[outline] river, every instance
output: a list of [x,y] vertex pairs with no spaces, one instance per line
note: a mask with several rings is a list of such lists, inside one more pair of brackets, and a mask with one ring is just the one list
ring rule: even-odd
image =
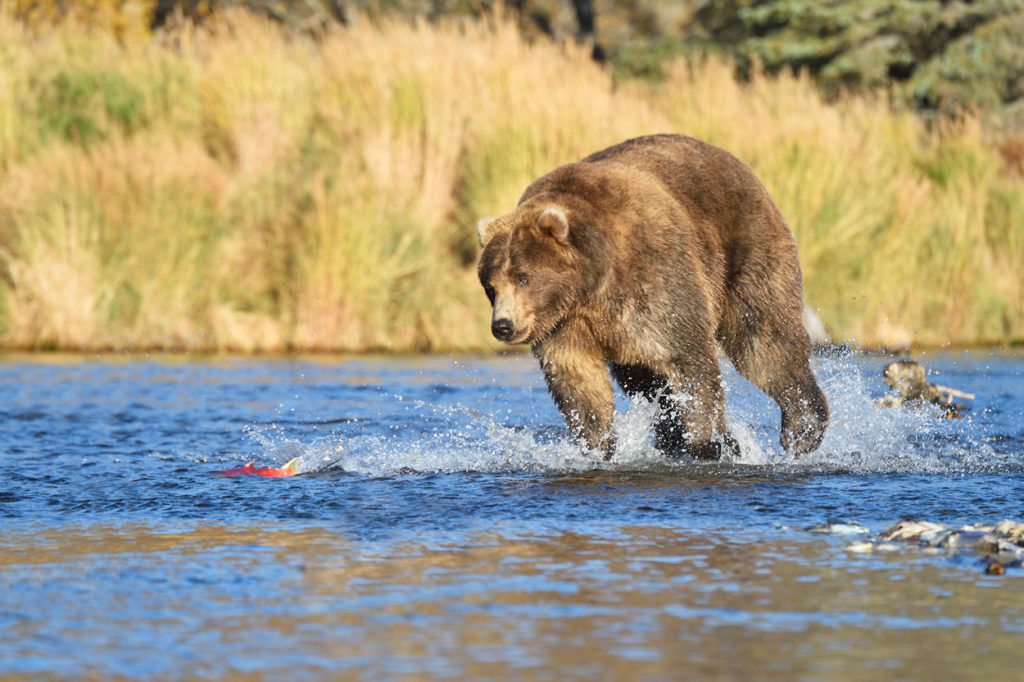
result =
[[[1024,664],[1024,569],[1010,557],[1003,575],[986,574],[991,556],[906,542],[857,552],[895,522],[915,518],[958,527],[1024,519],[1024,363],[1019,352],[951,351],[921,355],[935,382],[977,394],[964,420],[937,419],[935,413],[875,408],[886,357],[851,352],[816,358],[814,366],[834,412],[822,449],[795,461],[780,450],[776,406],[726,366],[728,420],[743,449],[739,460],[719,463],[666,462],[650,445],[651,407],[619,397],[614,461],[600,463],[575,449],[530,357],[459,357],[199,358],[176,356],[4,356],[0,368],[0,679],[539,679],[1017,679]],[[212,472],[245,464],[278,465],[297,457],[301,476],[224,478]],[[848,522],[825,534],[808,531],[830,520]]]

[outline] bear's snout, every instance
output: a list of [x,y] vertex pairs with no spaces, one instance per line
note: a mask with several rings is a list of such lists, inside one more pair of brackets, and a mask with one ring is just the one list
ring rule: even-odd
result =
[[515,328],[513,322],[507,318],[503,318],[492,321],[491,330],[495,338],[501,341],[507,341],[511,340],[515,332]]

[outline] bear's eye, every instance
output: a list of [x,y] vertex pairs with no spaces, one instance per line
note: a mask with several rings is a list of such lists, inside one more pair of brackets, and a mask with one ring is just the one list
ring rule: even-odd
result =
[[483,287],[486,294],[492,306],[493,306],[495,298],[495,292],[493,288],[489,285],[484,285]]
[[520,274],[517,281],[518,286],[526,286],[529,282],[527,275],[523,274]]

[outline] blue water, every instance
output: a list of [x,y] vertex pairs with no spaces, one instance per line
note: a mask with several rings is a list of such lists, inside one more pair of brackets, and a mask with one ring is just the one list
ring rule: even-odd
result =
[[[829,519],[853,519],[876,533],[900,519],[915,518],[955,525],[1024,519],[1024,358],[1013,352],[973,351],[922,355],[934,382],[977,394],[964,420],[941,420],[934,413],[880,409],[882,356],[848,354],[817,358],[814,366],[832,406],[833,422],[821,450],[796,461],[779,449],[777,407],[726,367],[728,415],[743,452],[737,462],[667,463],[650,444],[651,407],[619,397],[616,458],[600,463],[573,446],[529,356],[287,359],[194,359],[175,357],[7,357],[0,367],[0,677],[259,678],[528,678],[679,679],[685,669],[694,677],[814,679],[953,677],[981,672],[1001,679],[1024,662],[1024,570],[1011,565],[1004,576],[985,576],[983,558],[967,553],[929,553],[910,546],[890,555],[855,556],[846,550],[850,538],[809,534],[803,529]],[[295,456],[304,475],[283,479],[217,477],[211,473],[255,460],[258,465],[281,464]]]

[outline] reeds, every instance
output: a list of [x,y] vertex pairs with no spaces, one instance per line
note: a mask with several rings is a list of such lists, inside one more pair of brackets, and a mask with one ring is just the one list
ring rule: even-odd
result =
[[724,62],[678,63],[660,86],[612,82],[611,76],[573,46],[524,42],[510,20],[429,24],[360,22],[311,41],[242,13],[151,37],[128,39],[70,22],[36,33],[0,12],[0,344],[8,348],[265,350],[458,350],[490,348],[487,302],[475,281],[475,220],[509,210],[528,181],[553,167],[633,135],[675,130],[725,147],[754,167],[790,221],[800,245],[808,299],[838,336],[870,344],[1003,343],[1024,338],[1024,186],[971,118],[930,129],[911,114],[895,112],[880,100],[850,98],[824,105],[807,79],[788,76],[737,83]]

